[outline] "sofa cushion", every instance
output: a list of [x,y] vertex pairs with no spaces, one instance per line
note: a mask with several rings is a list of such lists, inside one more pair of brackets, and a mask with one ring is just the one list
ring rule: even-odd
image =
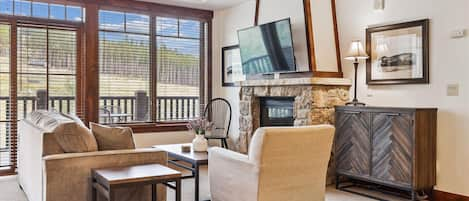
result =
[[65,153],[73,153],[88,152],[97,151],[97,145],[96,140],[93,135],[91,131],[87,128],[71,119],[57,112],[40,110],[32,112],[29,116],[29,120],[34,124],[45,131],[53,133],[54,136],[57,142]]
[[98,145],[98,149],[101,151],[106,150],[112,150],[131,149],[135,149],[135,143],[133,137],[133,132],[131,128],[125,127],[111,127],[98,124],[90,122],[90,126],[91,130],[95,137]]

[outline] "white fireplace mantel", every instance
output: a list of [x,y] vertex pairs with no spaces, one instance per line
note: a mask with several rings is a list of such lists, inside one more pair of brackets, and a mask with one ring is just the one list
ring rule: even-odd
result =
[[350,86],[352,85],[352,81],[351,79],[343,78],[329,78],[306,77],[302,78],[288,78],[280,79],[258,80],[248,80],[236,83],[236,86],[243,87],[269,86],[295,86],[299,85],[312,86],[316,85],[327,86]]

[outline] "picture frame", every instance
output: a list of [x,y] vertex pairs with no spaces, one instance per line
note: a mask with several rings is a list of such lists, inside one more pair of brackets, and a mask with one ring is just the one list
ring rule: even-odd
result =
[[369,85],[384,85],[407,84],[429,84],[429,19],[424,19],[415,21],[401,23],[370,28],[366,29],[366,48],[367,54],[371,57],[367,60],[366,71],[366,83]]
[[242,70],[241,56],[240,52],[239,45],[232,45],[234,46],[230,46],[222,47],[222,86],[226,87],[229,86],[235,86],[235,83],[240,81],[244,81],[245,77]]

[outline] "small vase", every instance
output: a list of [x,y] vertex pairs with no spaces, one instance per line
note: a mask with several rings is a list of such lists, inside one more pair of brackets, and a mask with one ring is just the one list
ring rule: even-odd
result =
[[204,135],[195,135],[195,137],[192,142],[193,150],[196,152],[206,152],[208,148],[208,142]]

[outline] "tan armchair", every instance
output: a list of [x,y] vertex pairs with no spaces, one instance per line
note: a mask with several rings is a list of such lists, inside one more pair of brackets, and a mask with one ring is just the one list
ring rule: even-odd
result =
[[329,125],[288,128],[260,128],[256,131],[250,144],[249,154],[245,155],[219,148],[213,148],[209,150],[209,174],[211,195],[213,201],[310,201],[324,201],[325,197],[326,179],[328,164],[330,158],[335,128]]

